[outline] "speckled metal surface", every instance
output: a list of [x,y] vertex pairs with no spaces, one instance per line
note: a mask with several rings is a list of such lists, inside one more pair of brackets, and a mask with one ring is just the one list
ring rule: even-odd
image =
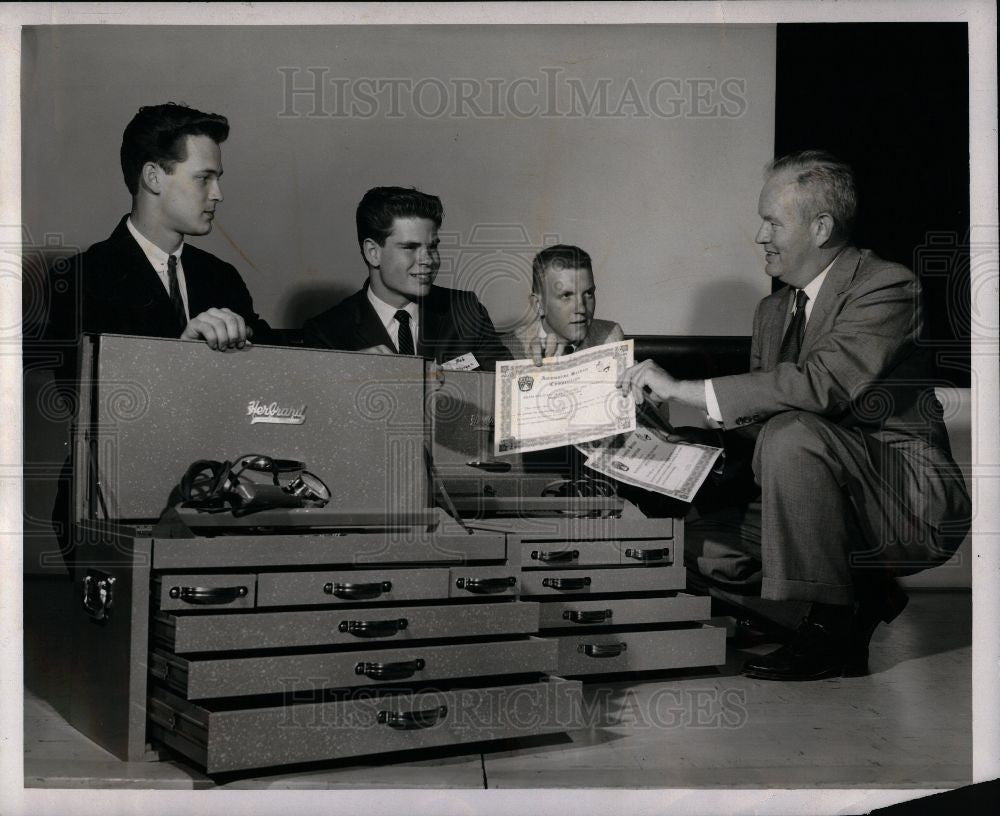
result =
[[[157,614],[153,620],[153,631],[157,638],[176,653],[333,645],[337,644],[408,643],[434,637],[466,637],[513,634],[529,634],[537,632],[539,611],[537,603],[510,601],[501,603],[473,603],[436,606],[386,607],[285,612],[258,612],[194,615]],[[405,628],[384,637],[364,638],[339,629],[341,624],[351,620],[367,622],[405,621]]]
[[383,568],[378,570],[355,570],[261,573],[258,578],[258,606],[349,605],[361,600],[384,601],[405,601],[447,598],[448,571],[440,568],[408,569]]
[[[592,600],[580,599],[547,601],[540,603],[540,625],[542,629],[582,629],[592,626],[608,627],[613,626],[705,620],[711,616],[711,600],[709,596],[695,596],[681,593],[655,598],[617,598]],[[596,622],[583,619],[583,623],[577,623],[567,614],[598,612],[609,613],[602,621]]]
[[[590,595],[602,593],[641,592],[679,590],[685,587],[685,576],[670,567],[640,566],[611,568],[605,567],[522,571],[522,596],[547,596]],[[576,586],[583,578],[589,580],[586,586]],[[558,581],[563,581],[563,586],[572,588],[559,588]]]
[[[656,631],[572,634],[559,637],[559,674],[569,676],[598,673],[661,670],[686,667],[719,665],[725,662],[725,631],[723,627],[699,626],[691,628]],[[586,655],[586,646],[614,647],[619,644],[626,646],[617,657],[595,657]]]
[[302,461],[328,485],[332,494],[331,509],[339,505],[364,513],[414,512],[428,506],[425,448],[423,360],[414,357],[382,356],[375,367],[369,354],[257,346],[225,353],[213,351],[204,343],[107,335],[91,339],[97,348],[95,414],[97,468],[110,519],[155,519],[160,515],[172,490],[193,460],[228,460],[249,452]]
[[156,539],[154,549],[154,569],[175,569],[240,568],[314,564],[365,567],[378,564],[399,564],[409,562],[463,562],[469,560],[497,560],[505,558],[506,546],[503,533],[442,535],[418,527],[387,532],[335,534],[307,531],[297,534],[222,535],[214,538],[176,539]]
[[[190,700],[272,693],[306,692],[324,689],[385,685],[387,681],[365,673],[365,664],[409,664],[410,677],[388,681],[409,687],[448,679],[480,677],[490,683],[503,674],[534,673],[555,673],[557,665],[557,643],[531,636],[513,640],[428,646],[414,645],[386,648],[380,644],[372,644],[357,650],[312,654],[269,656],[226,659],[177,659],[177,691]],[[173,656],[155,650],[169,659]]]
[[[172,729],[164,724],[170,721],[161,717],[150,726],[153,736],[188,753],[199,753],[198,743],[205,746],[205,768],[209,774],[323,759],[333,759],[382,752],[426,748],[562,731],[576,727],[582,722],[580,682],[555,678],[534,683],[441,691],[429,690],[387,698],[368,697],[344,701],[271,708],[217,711],[186,702],[163,689],[155,689],[152,696],[185,717],[175,716]],[[397,729],[380,720],[424,711],[425,728]],[[194,731],[194,740],[179,740],[175,735],[179,725]],[[196,725],[208,714],[207,728]]]

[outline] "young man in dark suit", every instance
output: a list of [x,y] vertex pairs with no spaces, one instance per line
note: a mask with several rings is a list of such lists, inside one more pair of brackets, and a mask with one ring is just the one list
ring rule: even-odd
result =
[[[61,389],[71,400],[77,374],[76,345],[81,333],[107,333],[201,341],[219,351],[243,348],[250,339],[267,342],[270,329],[254,310],[252,298],[235,267],[185,241],[185,237],[209,234],[216,209],[223,199],[219,181],[223,171],[220,145],[229,135],[227,118],[171,103],[142,107],[124,130],[120,156],[124,180],[133,200],[130,213],[122,218],[110,237],[53,267],[46,340],[65,345],[55,373]],[[74,555],[68,539],[70,466],[68,458],[59,480],[53,516],[54,527],[68,565]]]
[[[649,360],[627,369],[619,385],[639,401],[671,399],[701,408],[724,429],[728,471],[735,468],[749,444],[751,473],[760,489],[760,523],[756,543],[748,532],[745,560],[757,561],[763,599],[809,602],[812,608],[790,642],[777,651],[748,661],[743,672],[759,679],[798,680],[867,673],[869,640],[879,622],[891,622],[907,600],[892,576],[914,573],[945,561],[964,538],[970,523],[970,500],[960,471],[952,459],[947,433],[929,374],[926,350],[920,346],[919,284],[911,271],[853,246],[850,239],[857,206],[853,173],[847,165],[822,151],[803,151],[770,164],[758,207],[762,223],[755,240],[764,247],[767,274],[786,285],[761,301],[754,316],[750,373],[699,381],[678,381]],[[720,577],[734,580],[752,570],[733,557],[734,572]],[[703,440],[706,433],[688,429],[685,435]]]
[[416,190],[397,187],[377,187],[366,192],[356,211],[357,238],[370,277],[361,289],[338,304],[305,322],[303,326],[304,343],[310,347],[394,354],[417,354],[434,360],[445,367],[493,370],[498,359],[510,359],[486,310],[474,293],[433,285],[439,268],[438,235],[444,212],[439,198]]
[[228,138],[229,126],[225,117],[170,103],[141,108],[125,129],[121,147],[121,168],[133,202],[129,215],[123,217],[110,237],[68,260],[70,287],[54,287],[49,336],[72,341],[81,333],[112,333],[203,341],[215,350],[242,348],[249,339],[263,340],[270,329],[254,310],[252,299],[238,271],[231,265],[185,242],[185,236],[208,235],[222,194],[219,181],[223,171],[220,145]]

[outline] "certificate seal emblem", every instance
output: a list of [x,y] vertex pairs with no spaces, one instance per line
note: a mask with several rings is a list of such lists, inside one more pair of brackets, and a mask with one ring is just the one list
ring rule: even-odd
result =
[[529,375],[519,377],[518,382],[518,386],[521,392],[527,392],[532,389],[534,382],[534,378]]

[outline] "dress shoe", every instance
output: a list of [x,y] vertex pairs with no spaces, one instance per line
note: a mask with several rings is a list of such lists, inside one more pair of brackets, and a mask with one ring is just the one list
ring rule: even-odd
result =
[[872,635],[880,622],[890,624],[903,610],[910,599],[894,579],[888,578],[873,587],[866,587],[863,593],[859,587],[859,598],[854,618],[850,641],[843,671],[843,676],[866,676],[869,672],[868,666],[869,646]]
[[743,673],[749,677],[768,680],[797,681],[822,679],[842,675],[851,643],[851,607],[832,607],[837,610],[836,614],[817,614],[815,608],[824,605],[814,604],[814,611],[804,618],[788,643],[771,653],[748,660],[743,667]]

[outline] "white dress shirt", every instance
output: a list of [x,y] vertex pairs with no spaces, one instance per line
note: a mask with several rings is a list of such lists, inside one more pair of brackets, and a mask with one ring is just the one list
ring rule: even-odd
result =
[[398,341],[399,323],[395,316],[396,312],[401,308],[410,314],[410,326],[415,350],[417,349],[419,333],[419,308],[417,302],[410,302],[404,307],[396,307],[387,303],[374,294],[372,288],[368,285],[367,296],[369,300],[390,337],[397,352],[399,347]]
[[181,260],[181,256],[184,246],[183,238],[177,249],[172,253],[166,253],[141,234],[128,217],[126,224],[129,231],[140,247],[159,277],[169,297],[170,289],[168,266],[168,259],[171,254],[175,256],[177,260],[176,273],[179,289],[187,319],[190,320],[190,313],[186,285],[186,281]]
[[[805,308],[805,319],[807,324],[812,312],[813,307],[827,274],[836,261],[836,256],[832,262],[807,285],[803,289],[807,297]],[[722,424],[722,417],[718,402],[711,379],[705,379],[705,398],[708,417],[716,423]],[[795,312],[796,290],[793,289],[788,312],[784,323],[786,330]]]

